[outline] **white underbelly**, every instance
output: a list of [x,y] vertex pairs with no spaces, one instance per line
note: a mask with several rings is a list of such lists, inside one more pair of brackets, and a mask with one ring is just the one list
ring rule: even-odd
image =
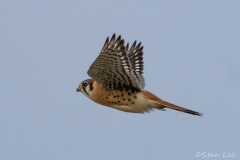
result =
[[126,105],[123,105],[115,104],[111,106],[108,106],[122,111],[128,112],[139,113],[141,113],[148,112],[153,109],[157,107],[157,105],[150,100],[146,99],[142,94],[143,93],[139,93],[135,96],[137,96],[137,99],[133,100],[134,104],[130,103]]

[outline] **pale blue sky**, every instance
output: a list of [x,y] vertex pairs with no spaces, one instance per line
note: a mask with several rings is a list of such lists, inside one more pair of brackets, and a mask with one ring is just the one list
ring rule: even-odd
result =
[[[111,0],[91,1],[82,1],[72,0],[66,1],[48,0],[34,1],[0,0],[0,7],[0,160],[77,160],[81,159],[110,160],[171,160],[182,159],[186,160],[199,159],[195,156],[197,152],[208,152],[213,154],[234,153],[237,157],[232,159],[240,159],[240,107],[239,103],[240,95],[240,1],[203,0],[187,1],[115,1]],[[87,70],[98,55],[107,36],[114,34],[121,34],[125,41],[131,43],[135,40],[141,41],[144,46],[144,56],[146,89],[168,101],[204,113],[203,118],[167,109],[167,111],[154,111],[148,114],[135,114],[122,112],[96,104],[80,93],[76,93],[76,89],[80,82],[88,78]]]

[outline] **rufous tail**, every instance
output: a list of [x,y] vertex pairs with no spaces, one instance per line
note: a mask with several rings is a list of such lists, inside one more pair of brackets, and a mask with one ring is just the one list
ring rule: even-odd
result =
[[158,101],[157,103],[165,107],[179,111],[195,115],[202,116],[203,114],[189,109],[178,106],[162,100],[160,102]]
[[144,89],[143,94],[146,98],[151,100],[155,102],[157,104],[159,104],[159,108],[157,109],[163,109],[165,107],[179,111],[195,115],[202,116],[203,114],[189,109],[181,107],[176,105],[163,100],[162,100],[153,94],[145,90]]

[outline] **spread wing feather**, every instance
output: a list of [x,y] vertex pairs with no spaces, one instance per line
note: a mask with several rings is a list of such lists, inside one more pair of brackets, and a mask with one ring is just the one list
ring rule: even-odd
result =
[[136,43],[138,42],[135,41],[128,52],[127,51],[128,55],[128,56],[132,65],[132,67],[133,71],[136,76],[138,80],[141,85],[141,88],[144,88],[145,87],[145,83],[144,78],[142,74],[143,74],[143,67],[144,69],[143,60],[143,46],[141,46],[141,41],[136,47]]
[[119,35],[117,39],[114,33],[110,41],[108,36],[103,47],[99,55],[88,70],[88,75],[97,81],[101,85],[109,89],[120,89],[123,87],[129,87],[141,90],[144,88],[144,79],[142,75],[143,67],[142,55],[143,55],[141,44],[140,42],[136,47],[136,41],[128,51],[128,44],[124,47],[124,40]]

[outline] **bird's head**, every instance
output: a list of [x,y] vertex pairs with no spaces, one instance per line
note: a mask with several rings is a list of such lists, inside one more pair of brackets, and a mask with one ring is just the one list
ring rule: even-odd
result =
[[76,90],[76,92],[81,92],[88,97],[91,95],[93,88],[93,79],[89,79],[85,80],[81,82]]

